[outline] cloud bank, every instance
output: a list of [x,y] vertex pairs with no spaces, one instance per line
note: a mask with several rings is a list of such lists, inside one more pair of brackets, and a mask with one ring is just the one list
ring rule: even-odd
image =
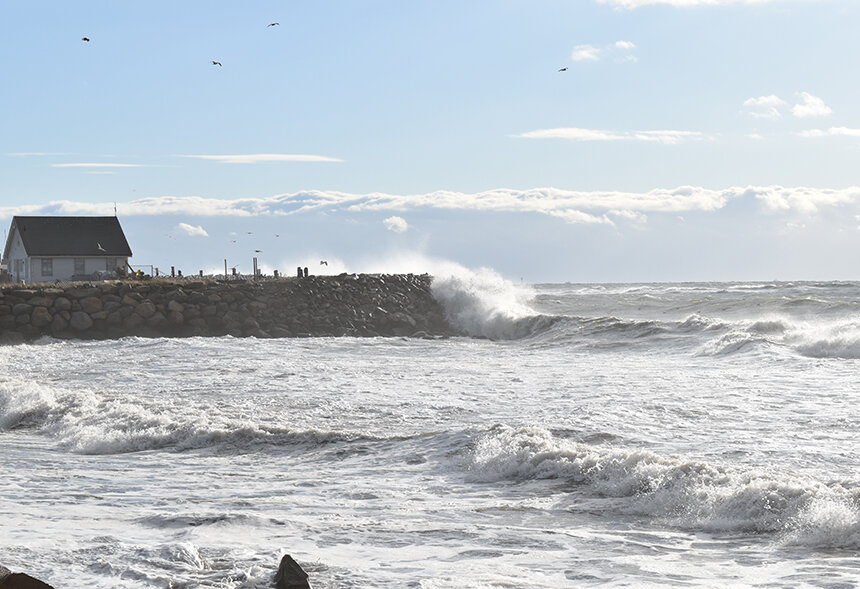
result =
[[615,131],[575,128],[564,128],[542,129],[515,135],[512,137],[535,139],[564,139],[574,141],[635,141],[654,142],[666,144],[676,144],[688,139],[700,139],[705,136],[700,132],[672,130],[628,131]]
[[269,162],[342,162],[343,160],[327,156],[300,154],[237,154],[233,155],[181,155],[181,157],[214,161],[221,163],[238,164],[251,164]]
[[[194,196],[183,197],[167,196],[141,199],[118,204],[119,216],[154,216],[161,215],[250,217],[324,213],[402,212],[434,210],[541,214],[559,218],[570,223],[613,224],[615,219],[634,219],[642,223],[648,213],[671,213],[716,212],[734,201],[744,199],[758,202],[765,212],[814,214],[823,208],[854,204],[860,206],[860,187],[837,189],[771,186],[732,187],[718,190],[691,186],[683,186],[672,189],[659,189],[643,192],[599,191],[577,191],[554,188],[519,190],[501,188],[477,193],[442,191],[419,194],[393,194],[379,193],[357,194],[332,191],[306,191],[261,198],[246,198],[230,200],[212,199]],[[47,204],[0,208],[0,219],[15,215],[113,215],[113,203],[88,203],[68,201],[55,201]],[[383,221],[390,230],[408,226],[404,218],[395,215]],[[202,227],[188,226],[187,231],[203,231]]]

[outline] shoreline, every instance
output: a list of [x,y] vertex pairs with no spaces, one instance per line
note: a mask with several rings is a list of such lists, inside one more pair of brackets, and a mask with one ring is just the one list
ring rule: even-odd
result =
[[130,336],[151,337],[216,337],[226,335],[263,338],[348,336],[359,337],[440,337],[456,335],[446,319],[443,309],[431,293],[432,276],[425,274],[343,274],[335,276],[317,276],[241,281],[222,281],[192,278],[184,279],[128,280],[50,285],[0,285],[0,344],[25,343],[46,336],[62,339],[117,339]]

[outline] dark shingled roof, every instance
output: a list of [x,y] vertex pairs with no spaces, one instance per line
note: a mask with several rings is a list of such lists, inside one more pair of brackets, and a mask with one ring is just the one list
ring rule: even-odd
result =
[[66,256],[89,257],[107,256],[130,257],[132,253],[117,217],[18,216],[14,216],[11,223],[17,228],[28,256]]

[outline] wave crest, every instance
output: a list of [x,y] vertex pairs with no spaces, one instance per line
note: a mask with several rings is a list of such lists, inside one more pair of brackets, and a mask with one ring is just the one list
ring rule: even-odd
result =
[[207,411],[185,406],[181,401],[156,403],[145,400],[126,401],[85,390],[70,391],[28,383],[8,380],[0,382],[0,430],[35,429],[57,440],[59,447],[79,454],[114,454],[152,450],[170,450],[179,451],[217,447],[233,451],[244,451],[261,445],[280,446],[320,446],[338,442],[350,442],[373,439],[365,435],[356,433],[320,430],[311,428],[301,430],[255,422],[227,415],[225,411]]
[[545,429],[496,426],[478,438],[466,462],[471,478],[480,482],[540,479],[562,479],[576,484],[581,491],[594,496],[626,498],[621,509],[627,513],[658,518],[687,529],[775,534],[786,543],[823,547],[860,548],[860,487],[848,488],[790,475],[782,476],[752,469],[738,469],[659,455],[650,451],[595,446],[558,439]]

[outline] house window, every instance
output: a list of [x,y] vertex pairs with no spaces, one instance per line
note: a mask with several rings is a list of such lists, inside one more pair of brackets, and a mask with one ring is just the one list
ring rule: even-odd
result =
[[107,271],[111,271],[115,270],[116,266],[116,258],[112,258],[108,257],[109,258],[105,258],[106,268]]
[[85,274],[85,258],[74,258],[74,275],[81,275]]
[[53,276],[53,258],[41,258],[41,276],[45,277],[49,277]]

